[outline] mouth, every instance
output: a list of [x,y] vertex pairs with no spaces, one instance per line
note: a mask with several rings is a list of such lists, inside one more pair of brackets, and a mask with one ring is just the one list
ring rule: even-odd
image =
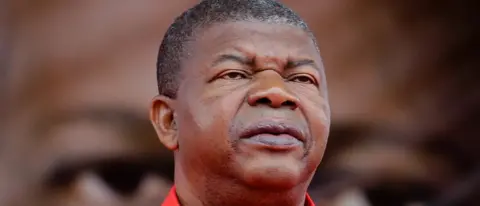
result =
[[240,139],[252,143],[269,147],[272,149],[287,149],[301,145],[305,142],[306,139],[304,134],[300,128],[291,123],[284,122],[270,121],[261,121],[246,128],[240,135]]

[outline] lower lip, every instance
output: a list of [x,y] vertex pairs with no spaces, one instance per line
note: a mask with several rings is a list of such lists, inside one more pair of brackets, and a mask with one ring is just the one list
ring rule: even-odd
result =
[[248,138],[242,139],[245,143],[256,145],[254,146],[259,146],[266,149],[277,150],[287,150],[295,148],[300,146],[304,143],[303,142],[292,136],[287,134],[281,134],[277,135],[269,134],[260,134]]

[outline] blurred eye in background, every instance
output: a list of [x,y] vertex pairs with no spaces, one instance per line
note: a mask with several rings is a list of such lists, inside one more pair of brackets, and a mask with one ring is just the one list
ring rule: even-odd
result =
[[154,160],[142,159],[126,159],[118,158],[91,162],[87,162],[83,164],[64,164],[57,167],[48,175],[46,185],[48,190],[60,194],[57,196],[62,203],[61,205],[156,205],[160,204],[167,193],[171,185],[173,173],[173,168],[171,163],[161,159]]
[[173,181],[173,160],[171,152],[166,150],[157,139],[155,132],[149,122],[133,113],[117,110],[100,109],[96,110],[90,110],[65,113],[59,116],[46,118],[50,121],[40,125],[37,134],[42,141],[35,147],[39,149],[39,157],[34,160],[43,163],[38,165],[46,168],[41,176],[42,182],[37,196],[44,201],[44,206],[82,206],[86,205],[107,206],[126,206],[130,205],[143,206],[158,206],[169,191]]

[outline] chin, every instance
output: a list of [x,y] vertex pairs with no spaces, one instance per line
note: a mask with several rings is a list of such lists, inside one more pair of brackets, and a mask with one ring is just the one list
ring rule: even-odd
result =
[[250,187],[261,189],[269,189],[280,190],[291,189],[301,184],[303,180],[308,179],[308,178],[304,171],[305,169],[301,162],[288,160],[278,161],[280,160],[273,160],[263,161],[257,158],[254,160],[245,162],[242,166],[242,178],[245,183]]

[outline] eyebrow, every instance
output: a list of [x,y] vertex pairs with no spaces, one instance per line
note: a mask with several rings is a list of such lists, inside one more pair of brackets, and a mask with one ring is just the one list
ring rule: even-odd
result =
[[212,63],[212,67],[216,66],[221,63],[228,61],[232,61],[245,65],[253,65],[253,59],[237,55],[229,54],[222,54]]
[[[254,64],[254,60],[253,59],[242,56],[231,54],[222,54],[212,63],[212,67],[217,66],[217,65],[227,61],[233,61],[239,63],[243,65],[248,65],[250,66]],[[286,69],[292,69],[297,67],[306,66],[310,66],[317,70],[321,70],[320,69],[317,65],[314,60],[308,59],[300,59],[298,60],[288,60],[287,64],[285,68]]]
[[290,60],[287,62],[286,69],[290,69],[302,66],[310,66],[318,70],[320,70],[318,66],[317,65],[314,60],[308,59],[301,59],[299,60]]

